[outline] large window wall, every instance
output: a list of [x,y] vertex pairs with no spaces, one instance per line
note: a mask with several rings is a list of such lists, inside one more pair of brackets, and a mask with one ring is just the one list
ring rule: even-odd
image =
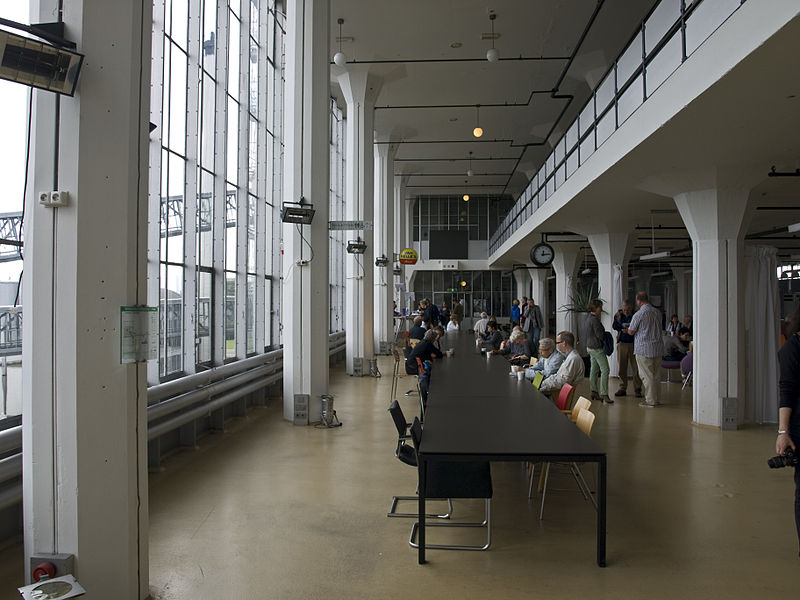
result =
[[444,300],[450,308],[454,299],[459,300],[464,307],[466,316],[476,316],[483,312],[499,317],[509,317],[511,305],[514,296],[514,286],[512,271],[433,271],[421,270],[416,272],[412,288],[417,301],[427,297],[440,306]]
[[154,0],[151,118],[150,214],[160,216],[150,221],[148,252],[150,297],[161,309],[158,371],[149,373],[152,383],[278,346],[276,320],[279,294],[280,242],[277,238],[282,180],[283,151],[282,133],[284,10],[279,0]]
[[439,195],[435,196],[418,196],[412,207],[413,229],[413,241],[428,241],[430,230],[468,230],[470,241],[487,240],[514,204],[513,198],[508,195],[497,196],[471,195],[469,201],[464,201],[460,195]]

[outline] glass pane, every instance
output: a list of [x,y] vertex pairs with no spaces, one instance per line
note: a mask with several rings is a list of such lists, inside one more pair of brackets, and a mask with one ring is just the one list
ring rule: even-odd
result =
[[226,179],[233,184],[238,186],[238,157],[239,147],[238,143],[239,123],[239,105],[230,97],[228,97],[227,108],[227,119],[226,154]]
[[580,145],[580,160],[582,164],[592,155],[595,149],[594,146],[594,135],[591,131]]
[[596,92],[596,107],[598,115],[610,105],[614,97],[615,91],[615,84],[614,73],[612,69],[606,76],[599,86]]
[[211,267],[213,263],[212,253],[213,249],[213,215],[214,199],[213,191],[214,179],[210,172],[201,169],[200,180],[200,190],[198,208],[198,227],[199,231],[198,240],[198,264],[202,266]]
[[716,29],[720,25],[740,6],[740,0],[703,0],[697,7],[686,22],[686,53],[689,57]]
[[599,120],[597,127],[597,145],[598,147],[615,131],[615,116],[614,111],[610,111],[605,114],[605,116]]
[[568,130],[565,139],[566,152],[570,152],[574,147],[578,140],[578,123],[576,119]]
[[619,88],[624,85],[642,63],[642,47],[641,36],[636,36],[617,61],[617,80]]
[[250,44],[249,76],[248,80],[249,84],[249,110],[254,115],[258,115],[258,91],[259,71],[258,66],[259,52],[259,48],[256,42],[253,38],[249,38]]
[[246,325],[246,352],[249,354],[255,352],[255,306],[256,282],[255,275],[247,275],[247,282]]
[[171,37],[173,41],[186,51],[188,47],[187,43],[188,39],[188,4],[187,0],[171,0],[171,18],[170,22],[171,30]]
[[215,95],[215,83],[208,75],[204,74],[202,83],[201,100],[200,152],[200,164],[207,169],[214,170],[214,163],[215,133],[214,129],[216,100]]
[[181,267],[166,266],[166,279],[167,288],[165,297],[166,309],[165,323],[166,327],[166,364],[165,375],[183,371],[183,347],[182,343],[183,317],[183,271]]
[[204,0],[203,13],[203,36],[202,45],[203,67],[208,73],[213,75],[215,69],[217,48],[216,45],[217,41],[216,22],[216,2],[212,0]]
[[248,189],[253,194],[257,193],[258,173],[258,166],[257,159],[258,151],[257,128],[257,121],[251,116],[249,120],[248,143]]
[[197,354],[196,359],[198,363],[203,363],[210,362],[212,358],[212,333],[213,329],[212,316],[212,286],[213,278],[212,273],[202,271],[198,272],[197,294],[196,317],[197,328],[196,331],[196,349]]
[[237,267],[237,223],[236,219],[237,207],[237,198],[235,190],[229,188],[226,194],[226,218],[225,241],[225,270],[235,271]]
[[236,275],[233,273],[225,272],[225,358],[236,358],[236,353],[235,343],[236,337]]
[[582,136],[593,127],[594,121],[594,99],[592,95],[587,104],[580,113],[580,134]]
[[648,56],[653,49],[665,36],[670,27],[680,18],[680,0],[661,0],[645,23],[645,49]]
[[247,235],[247,269],[248,273],[255,273],[256,269],[256,197],[252,195],[248,195],[248,212]]
[[679,31],[674,34],[670,40],[654,57],[647,67],[646,76],[647,96],[651,95],[681,64],[681,33]]
[[265,343],[267,347],[271,347],[274,343],[271,332],[272,330],[272,319],[271,312],[272,308],[271,304],[272,292],[272,286],[273,282],[271,280],[267,279],[265,283],[265,321],[264,319],[265,327]]
[[183,262],[184,251],[183,246],[183,224],[184,202],[185,161],[177,155],[169,153],[169,196],[167,202],[167,255],[165,259],[174,262]]
[[168,102],[164,108],[169,110],[169,146],[172,150],[181,154],[185,154],[186,123],[187,115],[186,99],[187,85],[187,56],[174,46],[171,53],[170,84]]
[[239,83],[240,72],[239,68],[241,40],[240,39],[240,21],[231,13],[229,20],[228,60],[228,84],[227,89],[229,94],[233,97],[239,99],[239,93],[240,81]]
[[640,74],[633,82],[629,88],[620,96],[618,103],[618,121],[620,125],[643,103],[643,79]]

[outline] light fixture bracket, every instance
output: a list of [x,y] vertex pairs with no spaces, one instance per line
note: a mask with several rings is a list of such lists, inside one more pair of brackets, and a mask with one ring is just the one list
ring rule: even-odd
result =
[[299,202],[283,202],[280,215],[282,223],[287,223],[309,225],[312,223],[315,212],[313,204],[307,203],[302,196]]

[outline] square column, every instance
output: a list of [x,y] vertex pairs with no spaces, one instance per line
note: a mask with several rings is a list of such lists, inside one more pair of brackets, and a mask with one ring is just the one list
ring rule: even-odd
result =
[[533,297],[534,301],[540,308],[543,320],[543,327],[540,335],[540,339],[543,337],[553,337],[554,333],[549,331],[549,320],[550,308],[548,304],[547,290],[546,286],[548,277],[550,273],[550,269],[529,269],[528,274],[530,278],[532,286],[532,291],[529,297]]
[[[146,304],[149,87],[152,17],[152,4],[114,0],[77,0],[63,3],[66,34],[87,57],[82,69],[76,96],[71,98],[37,90],[33,91],[31,166],[26,206],[24,270],[23,427],[23,489],[25,564],[33,553],[63,553],[75,555],[75,576],[94,598],[142,599],[148,596],[148,510],[146,385],[146,363],[120,364],[120,307]],[[44,0],[32,4],[32,22],[53,21],[59,13],[57,1]],[[69,191],[68,206],[47,209],[37,202],[37,191]]]
[[294,0],[287,11],[285,111],[284,117],[285,149],[284,202],[299,202],[302,197],[313,204],[316,212],[311,225],[282,224],[283,248],[281,315],[283,330],[283,414],[285,419],[293,421],[295,395],[309,394],[308,412],[310,422],[318,421],[321,413],[321,396],[327,393],[329,370],[328,338],[329,332],[329,236],[328,232],[330,159],[330,78],[328,61],[329,5],[328,0]]
[[556,329],[555,334],[561,331],[570,331],[577,336],[577,322],[573,313],[565,311],[561,308],[571,303],[574,290],[575,273],[580,260],[580,248],[578,244],[570,243],[554,243],[555,256],[552,264],[556,277]]
[[722,426],[722,398],[731,398],[743,403],[744,383],[744,346],[742,284],[739,275],[739,264],[742,250],[743,224],[749,190],[717,188],[686,192],[676,195],[675,202],[693,241],[693,331],[694,335],[693,380],[693,420],[702,425]]
[[531,297],[531,279],[526,268],[518,268],[513,271],[514,277],[516,284],[516,298],[520,300],[523,296],[527,298]]
[[375,161],[375,224],[374,235],[376,256],[385,256],[389,262],[385,267],[374,266],[375,290],[374,323],[374,347],[382,354],[391,354],[390,345],[393,341],[393,314],[392,310],[393,290],[393,268],[395,205],[395,193],[394,158],[397,148],[395,144],[380,144],[376,146]]
[[[369,75],[368,66],[349,65],[337,77],[347,104],[346,201],[346,220],[374,221],[374,102],[380,87],[379,81]],[[361,238],[366,244],[365,254],[348,254],[346,262],[346,362],[347,374],[369,375],[369,360],[374,359],[374,264],[375,250],[373,230],[349,231],[350,239]]]

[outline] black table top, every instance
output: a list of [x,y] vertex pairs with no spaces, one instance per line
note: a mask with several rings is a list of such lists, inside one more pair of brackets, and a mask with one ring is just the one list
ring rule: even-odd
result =
[[490,460],[515,460],[530,457],[547,457],[555,460],[569,458],[573,460],[598,458],[606,453],[582,432],[528,381],[509,376],[510,364],[503,356],[494,355],[487,358],[476,349],[473,336],[465,333],[450,333],[441,340],[442,349],[455,348],[455,355],[434,361],[425,419],[425,428],[421,449],[422,454],[430,458],[437,456],[483,458]]

